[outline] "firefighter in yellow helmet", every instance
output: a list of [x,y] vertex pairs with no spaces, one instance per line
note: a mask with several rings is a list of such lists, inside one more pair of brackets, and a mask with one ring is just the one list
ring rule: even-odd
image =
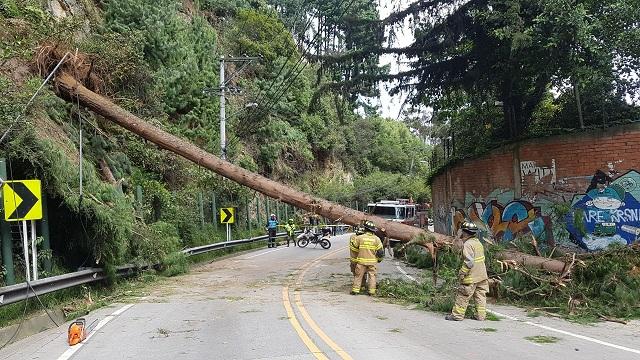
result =
[[377,228],[373,222],[367,220],[362,222],[361,227],[362,233],[352,236],[350,240],[350,259],[354,275],[353,284],[351,294],[356,295],[360,293],[363,279],[366,273],[368,278],[368,295],[374,295],[376,291],[376,263],[381,262],[384,255],[384,250],[381,240],[375,234]]
[[482,321],[486,319],[486,296],[489,290],[488,277],[485,263],[484,248],[477,236],[478,229],[475,224],[468,222],[464,222],[461,226],[461,238],[464,242],[463,251],[463,264],[459,272],[460,285],[458,287],[454,305],[451,314],[447,315],[446,320],[459,321],[463,320],[470,300],[473,297],[476,307],[476,319]]

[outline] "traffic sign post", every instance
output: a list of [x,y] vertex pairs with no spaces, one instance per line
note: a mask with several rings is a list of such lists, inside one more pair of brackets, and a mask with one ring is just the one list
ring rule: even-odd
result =
[[231,229],[230,225],[235,223],[235,208],[231,207],[232,208],[221,208],[220,211],[220,223],[225,224],[226,224],[226,231],[227,241],[231,241]]
[[[19,181],[5,181],[3,188],[3,198],[5,218],[6,221],[21,221],[22,234],[25,265],[26,280],[29,282],[38,278],[37,269],[37,258],[36,227],[35,220],[39,220],[43,218],[41,184],[40,180],[21,180]],[[27,225],[27,221],[31,221],[31,260],[29,257],[29,234]]]
[[28,233],[27,235],[27,222],[23,220],[21,224],[22,230],[23,245],[25,264],[25,269],[26,281],[28,282],[32,281],[31,280],[30,261],[29,256]]
[[36,233],[36,225],[35,220],[31,220],[31,237],[32,259],[32,265],[33,269],[32,272],[33,280],[38,280],[37,258],[37,254]]

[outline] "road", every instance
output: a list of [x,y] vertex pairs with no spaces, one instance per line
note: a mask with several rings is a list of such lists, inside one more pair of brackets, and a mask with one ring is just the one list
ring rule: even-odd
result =
[[[440,314],[417,310],[412,306],[392,304],[373,297],[348,295],[351,280],[348,265],[347,236],[334,237],[332,249],[282,247],[245,253],[197,267],[191,273],[159,282],[148,295],[130,304],[116,304],[87,315],[88,322],[99,321],[98,327],[82,345],[71,348],[66,345],[66,326],[46,331],[11,345],[0,351],[0,359],[93,359],[97,360],[136,359],[448,359],[519,359],[640,359],[640,325],[637,321],[629,325],[610,323],[584,326],[548,317],[527,318],[520,309],[495,305],[489,308],[503,316],[503,320],[482,322],[472,320],[449,322]],[[389,259],[381,265],[381,277],[417,277],[415,270]],[[525,339],[534,336],[553,336],[558,342],[541,344]]]

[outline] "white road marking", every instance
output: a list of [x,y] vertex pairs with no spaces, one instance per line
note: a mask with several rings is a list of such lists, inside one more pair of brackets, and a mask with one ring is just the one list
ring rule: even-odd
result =
[[418,282],[414,277],[408,274],[405,270],[400,267],[399,262],[396,262],[395,264],[397,269],[405,276],[411,280],[415,282]]
[[511,316],[503,314],[490,310],[487,311],[494,314],[511,320],[520,322],[550,331],[573,337],[583,340],[599,344],[605,346],[637,354],[640,354],[640,350],[635,349],[607,342],[586,336],[569,332],[564,330],[557,329],[547,326],[529,321],[523,321]]
[[278,248],[271,250],[256,254],[242,259],[242,260],[246,260],[250,259],[267,254],[273,252],[278,251],[283,249],[281,248]]
[[67,360],[71,358],[78,350],[80,350],[95,333],[109,322],[126,311],[133,306],[133,304],[129,304],[124,306],[118,310],[102,319],[93,330],[91,330],[89,334],[84,341],[70,348],[61,355],[57,360]]

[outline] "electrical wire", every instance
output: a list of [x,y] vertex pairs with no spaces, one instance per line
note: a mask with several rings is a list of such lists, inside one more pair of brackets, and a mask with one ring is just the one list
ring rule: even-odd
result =
[[[313,46],[315,46],[321,33],[319,30],[307,45],[306,49],[303,50],[299,58],[295,64],[287,73],[284,77],[277,90],[271,95],[267,105],[262,110],[258,110],[258,114],[250,114],[259,117],[264,116],[270,112],[291,87],[308,65],[308,63],[302,64],[306,54]],[[351,0],[339,16],[341,18],[345,16],[350,7],[354,4],[355,0]],[[227,147],[231,147],[237,144],[240,138],[236,135],[228,142]],[[248,127],[244,127],[244,131],[254,131],[259,124],[255,122]],[[287,59],[281,68],[279,75],[289,61],[289,59]],[[277,76],[275,80],[269,88],[269,91],[277,81]],[[342,0],[338,7],[340,7],[344,4],[346,0]],[[301,63],[302,67],[298,68]],[[311,21],[307,23],[310,25]],[[292,74],[297,71],[295,75]]]
[[[259,93],[258,98],[254,101],[258,104],[264,100],[265,94],[268,94],[278,80],[279,76],[281,75],[289,61],[292,56],[288,56],[285,60],[270,84],[266,91]],[[311,24],[313,19],[313,14],[306,23],[304,27],[303,33],[305,35]],[[293,18],[298,18],[300,14],[305,9],[301,8],[297,11]],[[280,34],[281,36],[285,32],[286,28],[283,24]],[[294,30],[297,24],[297,20],[293,25]],[[316,15],[319,15],[319,10],[316,10]],[[254,111],[248,115],[253,115],[255,111]]]
[[[293,84],[308,65],[310,63],[305,62],[293,78],[274,99],[264,112],[260,114],[262,116],[267,114],[277,103]],[[320,31],[318,31],[312,39],[307,48],[301,55],[299,60],[294,66],[290,72],[290,74],[294,72],[298,65],[299,65],[303,62],[305,55],[315,44],[319,39]],[[339,16],[343,18],[355,2],[355,0],[351,0],[344,9]],[[339,6],[339,7],[343,5],[345,1],[343,0]],[[275,93],[278,94],[278,92]]]
[[11,131],[20,118],[24,115],[24,113],[32,103],[35,99],[39,93],[50,80],[64,62],[69,54],[71,53],[67,52],[59,62],[53,70],[41,84],[40,86],[32,96],[27,103],[21,110],[17,116],[12,122],[7,130],[3,134],[0,138],[0,145]]

